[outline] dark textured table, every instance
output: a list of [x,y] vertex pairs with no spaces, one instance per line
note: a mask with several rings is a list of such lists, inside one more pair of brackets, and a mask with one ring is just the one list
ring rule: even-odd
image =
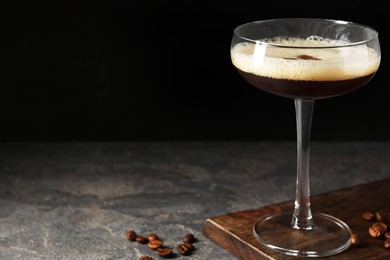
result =
[[[226,213],[248,209],[293,199],[295,192],[295,167],[296,156],[295,143],[269,142],[260,143],[252,142],[176,142],[136,142],[132,143],[4,143],[0,145],[0,259],[138,259],[143,255],[150,255],[157,259],[156,253],[145,246],[125,239],[125,230],[132,229],[141,234],[157,233],[168,246],[176,247],[185,233],[192,232],[197,238],[196,249],[191,256],[175,255],[175,259],[236,259],[226,251],[202,235],[202,227],[206,218]],[[315,194],[390,177],[390,143],[327,143],[313,142],[311,152],[311,192]]]

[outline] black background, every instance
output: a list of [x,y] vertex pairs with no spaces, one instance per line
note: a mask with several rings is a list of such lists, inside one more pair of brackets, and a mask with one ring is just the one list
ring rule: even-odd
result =
[[382,50],[382,61],[380,69],[372,81],[357,91],[343,96],[317,101],[315,106],[312,133],[312,140],[345,141],[390,141],[390,108],[388,98],[390,91],[387,82],[388,53],[387,48],[389,31],[386,20],[389,15],[386,6],[373,1],[351,5],[337,1],[284,2],[276,1],[163,1],[111,1],[86,3],[82,1],[53,2],[49,4],[6,0],[1,2],[0,17],[1,48],[0,117],[1,141],[97,141],[176,140],[295,140],[295,124],[294,105],[292,100],[265,93],[249,85],[239,76],[231,65],[229,50],[233,29],[242,23],[263,19],[287,17],[309,17],[347,20],[371,26],[378,31]]

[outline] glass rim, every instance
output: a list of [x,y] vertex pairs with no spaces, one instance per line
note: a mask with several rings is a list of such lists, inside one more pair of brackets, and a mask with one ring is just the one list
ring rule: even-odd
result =
[[[378,31],[369,26],[361,24],[356,22],[341,20],[321,18],[277,18],[273,19],[267,19],[254,21],[245,23],[238,26],[234,29],[234,35],[246,41],[261,45],[272,47],[281,48],[287,48],[308,49],[324,49],[339,48],[356,46],[368,43],[378,38]],[[276,44],[260,40],[256,40],[246,37],[242,36],[237,32],[242,28],[250,25],[264,23],[264,22],[281,21],[288,21],[286,20],[305,21],[322,21],[331,22],[335,24],[347,24],[363,28],[372,32],[373,36],[365,40],[355,42],[339,44],[328,46],[304,46],[288,45]]]

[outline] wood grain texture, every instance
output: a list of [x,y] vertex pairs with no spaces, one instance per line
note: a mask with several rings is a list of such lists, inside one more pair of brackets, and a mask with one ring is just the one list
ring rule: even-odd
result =
[[[331,257],[331,259],[359,259],[363,260],[370,259],[378,260],[390,259],[390,250],[383,248],[384,239],[374,239],[368,233],[368,228],[375,222],[365,220],[361,215],[366,211],[370,211],[374,213],[378,211],[384,216],[384,222],[390,225],[390,179],[386,179],[343,189],[312,196],[311,201],[313,211],[325,213],[336,217],[342,220],[348,224],[353,233],[357,233],[361,238],[361,245],[357,247],[352,246],[345,251],[337,255]],[[254,259],[289,259],[289,257],[265,247],[260,244],[253,236],[252,229],[255,222],[263,215],[274,212],[287,211],[291,211],[293,207],[293,200],[284,202],[259,208],[236,212],[226,214],[209,218],[204,222],[203,231],[205,236],[227,250],[234,255],[241,259],[249,260]],[[291,259],[296,259],[296,257],[291,257]],[[286,239],[282,237],[279,239]]]

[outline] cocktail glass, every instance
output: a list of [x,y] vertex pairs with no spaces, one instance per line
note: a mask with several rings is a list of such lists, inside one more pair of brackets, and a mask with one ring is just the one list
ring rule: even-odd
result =
[[294,99],[295,103],[297,130],[297,165],[296,194],[294,206],[291,212],[280,212],[264,216],[256,222],[253,229],[254,235],[263,245],[287,255],[311,257],[319,257],[333,255],[343,251],[351,245],[351,232],[347,224],[341,220],[327,214],[312,212],[310,202],[309,160],[310,152],[310,137],[313,108],[315,100],[338,96],[355,90],[368,83],[378,70],[381,58],[378,34],[374,29],[357,23],[337,20],[306,18],[284,18],[266,20],[247,23],[237,27],[234,31],[231,47],[231,59],[239,74],[252,85],[260,89],[276,95]]

